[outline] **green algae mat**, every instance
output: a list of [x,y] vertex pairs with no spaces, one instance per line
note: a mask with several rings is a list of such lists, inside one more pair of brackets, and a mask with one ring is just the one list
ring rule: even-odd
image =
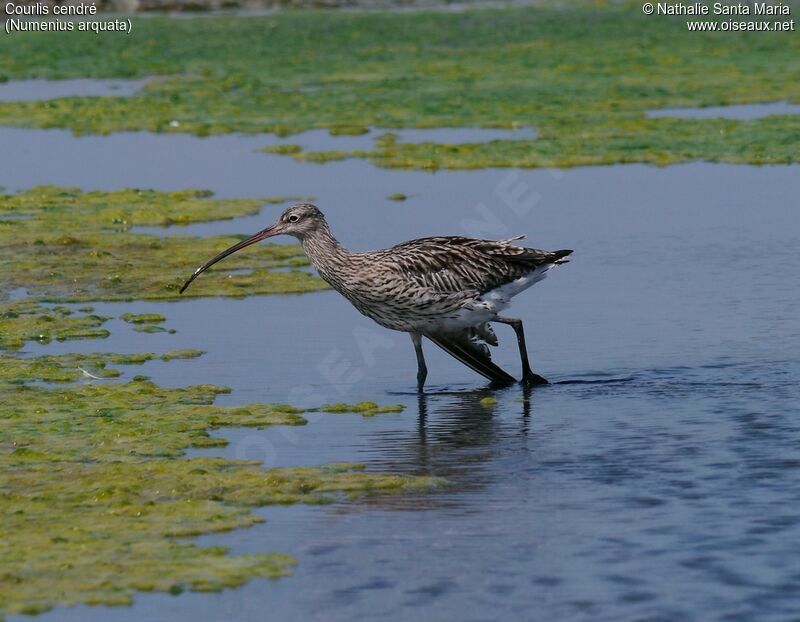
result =
[[[198,547],[186,537],[250,526],[262,520],[251,508],[270,504],[325,503],[339,498],[427,490],[442,483],[437,479],[365,471],[361,464],[343,464],[314,468],[265,469],[252,461],[186,457],[185,449],[225,446],[227,440],[209,435],[216,428],[307,424],[300,409],[284,405],[263,403],[224,407],[213,404],[217,395],[230,391],[224,387],[206,385],[167,390],[138,374],[127,382],[96,381],[76,384],[80,378],[115,379],[122,373],[112,365],[139,366],[150,360],[192,359],[203,354],[193,349],[154,354],[65,354],[23,358],[0,354],[0,511],[3,536],[0,540],[0,620],[9,613],[35,613],[77,603],[115,605],[131,603],[135,591],[161,591],[176,594],[186,589],[208,591],[238,586],[255,577],[277,578],[290,572],[295,561],[283,554],[228,555],[225,547]],[[17,336],[0,344],[17,348],[25,339],[29,318],[51,313],[62,330],[84,331],[84,325],[70,326],[73,315],[29,301],[0,304],[0,334]],[[367,415],[402,410],[398,407],[365,404],[338,404],[329,410]]]
[[[0,511],[4,536],[0,540],[0,618],[9,613],[37,613],[53,607],[78,603],[114,605],[131,603],[134,591],[216,590],[237,586],[254,577],[276,578],[289,573],[294,561],[283,554],[228,555],[224,547],[198,547],[185,537],[249,526],[262,520],[250,508],[269,504],[324,503],[340,497],[422,490],[439,483],[434,479],[364,471],[360,465],[335,465],[318,468],[265,469],[252,462],[210,458],[186,458],[185,448],[223,446],[226,440],[209,436],[209,430],[226,427],[306,424],[296,408],[272,404],[252,404],[242,407],[215,407],[213,398],[228,389],[211,385],[166,390],[139,376],[130,382],[77,385],[56,389],[30,382],[70,381],[78,368],[88,367],[112,378],[119,373],[106,367],[109,363],[138,364],[156,355],[93,355],[42,356],[36,359],[0,358]],[[191,352],[161,355],[169,359],[197,355]]]
[[[230,236],[195,237],[178,235],[162,237],[131,232],[132,226],[188,224],[258,213],[264,202],[286,202],[282,199],[252,200],[248,199],[214,200],[204,191],[158,192],[143,190],[125,190],[110,192],[82,192],[74,188],[38,187],[18,194],[0,196],[0,293],[24,288],[32,298],[56,301],[103,301],[177,299],[181,284],[201,261],[238,241]],[[247,253],[232,257],[223,271],[216,271],[187,292],[188,296],[238,296],[274,293],[302,293],[327,287],[322,280],[296,268],[309,264],[299,245],[259,245]],[[49,319],[25,315],[28,324],[34,323],[56,338],[69,338],[69,332],[60,331],[57,316]],[[70,321],[71,330],[98,328],[97,319],[84,318],[79,326]],[[270,271],[270,268],[283,268],[289,271]]]
[[573,3],[455,13],[368,13],[288,12],[256,17],[206,16],[197,19],[137,18],[132,36],[85,37],[82,33],[26,33],[0,39],[0,75],[9,79],[42,78],[163,76],[135,97],[73,97],[49,101],[0,104],[0,124],[33,127],[63,127],[86,133],[140,130],[195,133],[256,132],[292,133],[311,128],[327,128],[336,133],[356,134],[368,127],[537,127],[539,139],[464,145],[404,144],[389,139],[366,152],[304,153],[291,145],[280,148],[287,156],[319,161],[340,157],[368,157],[380,166],[438,168],[571,166],[623,162],[667,163],[697,160],[754,163],[798,162],[799,117],[788,115],[749,120],[646,118],[645,111],[670,106],[704,106],[786,100],[800,102],[800,42],[794,32],[688,32],[684,18],[643,15],[640,4]]

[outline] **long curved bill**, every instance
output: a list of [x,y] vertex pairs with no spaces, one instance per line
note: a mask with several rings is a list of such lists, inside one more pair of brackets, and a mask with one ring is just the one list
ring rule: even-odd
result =
[[198,268],[194,272],[181,288],[179,293],[182,294],[195,279],[204,271],[219,261],[232,254],[248,246],[280,233],[275,225],[265,229],[242,241],[226,249]]

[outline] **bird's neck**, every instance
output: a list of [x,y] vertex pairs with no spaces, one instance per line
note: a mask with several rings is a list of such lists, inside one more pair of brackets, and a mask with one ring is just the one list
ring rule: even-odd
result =
[[337,267],[347,260],[351,253],[335,238],[326,224],[320,226],[301,240],[301,244],[306,254],[323,279],[335,286],[333,282],[338,272]]

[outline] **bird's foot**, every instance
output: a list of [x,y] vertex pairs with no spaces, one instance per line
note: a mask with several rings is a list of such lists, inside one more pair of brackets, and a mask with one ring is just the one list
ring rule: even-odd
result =
[[512,379],[508,381],[504,380],[493,380],[489,382],[488,388],[493,390],[497,390],[506,388],[513,385],[515,381],[512,377]]
[[528,369],[523,372],[523,377],[521,381],[521,384],[527,387],[530,387],[549,384],[548,380],[541,376],[535,373]]

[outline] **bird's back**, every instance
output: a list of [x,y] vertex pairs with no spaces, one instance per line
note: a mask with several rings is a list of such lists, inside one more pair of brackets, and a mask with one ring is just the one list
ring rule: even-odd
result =
[[484,294],[518,279],[544,266],[563,263],[572,251],[562,250],[552,252],[519,246],[512,243],[518,239],[503,241],[486,240],[455,236],[422,238],[406,242],[385,250],[369,253],[377,261],[385,263],[389,269],[402,274],[404,278],[420,286],[429,288],[438,293],[462,292],[467,295]]

